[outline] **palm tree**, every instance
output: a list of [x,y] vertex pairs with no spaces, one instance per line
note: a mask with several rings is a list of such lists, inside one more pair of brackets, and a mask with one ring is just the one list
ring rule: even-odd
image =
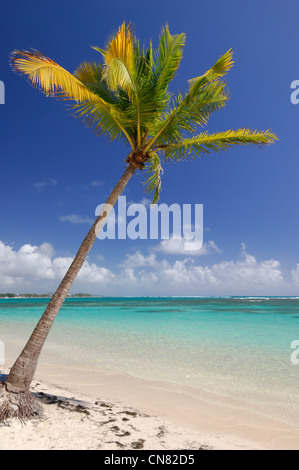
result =
[[54,320],[102,227],[105,223],[111,209],[135,172],[141,170],[146,172],[146,189],[153,197],[153,204],[158,201],[161,188],[162,161],[181,160],[227,149],[235,145],[255,144],[259,146],[272,143],[277,137],[268,130],[260,132],[247,129],[230,130],[211,134],[205,131],[195,134],[199,127],[205,126],[211,113],[226,105],[228,98],[226,83],[221,79],[233,65],[232,50],[227,52],[205,73],[190,80],[185,94],[169,92],[169,85],[176,73],[182,58],[186,34],[171,35],[167,24],[161,31],[158,47],[154,53],[151,42],[148,48],[141,47],[130,26],[123,23],[116,34],[111,37],[104,49],[93,47],[101,56],[102,62],[83,62],[72,74],[38,51],[14,51],[11,55],[11,65],[15,71],[25,76],[29,82],[47,94],[71,103],[71,110],[98,134],[106,134],[112,141],[122,139],[129,148],[125,171],[108,198],[105,206],[88,233],[66,274],[5,381],[0,384],[0,422],[14,416],[24,420],[39,412],[37,406],[29,390],[36,368],[40,353]]

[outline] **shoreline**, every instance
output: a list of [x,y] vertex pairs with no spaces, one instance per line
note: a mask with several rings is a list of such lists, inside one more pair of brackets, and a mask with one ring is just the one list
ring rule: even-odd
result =
[[[195,299],[240,299],[261,299],[265,300],[274,299],[285,299],[298,300],[299,296],[297,295],[241,295],[218,295],[220,296],[212,295],[192,295],[178,296],[174,295],[170,296],[156,296],[152,295],[142,296],[124,296],[126,295],[118,296],[108,296],[108,297],[100,295],[86,295],[82,296],[74,294],[74,295],[71,294],[66,297],[66,299],[83,299],[87,300],[92,299],[100,299],[104,300],[109,299],[152,299]],[[35,296],[14,294],[11,298],[10,296],[6,297],[0,295],[0,299],[8,300],[25,299],[32,300],[30,299],[49,300],[53,296],[40,294]]]
[[[87,394],[41,381],[39,377],[33,381],[31,390],[43,407],[43,417],[29,420],[25,425],[16,420],[10,421],[9,425],[0,425],[0,450],[195,450],[238,450],[265,449],[262,447],[236,437],[204,433],[179,425],[163,417],[148,413],[133,406],[97,395]],[[1,374],[7,374],[9,369],[4,367]]]
[[[170,384],[143,380],[128,376],[113,374],[105,374],[90,370],[85,370],[48,364],[43,364],[38,370],[31,390],[42,399],[45,415],[41,421],[31,420],[25,427],[16,421],[12,422],[10,427],[0,425],[0,449],[33,449],[36,442],[38,442],[36,449],[83,449],[122,450],[137,449],[162,450],[199,449],[222,450],[278,450],[299,448],[299,430],[276,420],[242,409],[237,401],[205,393],[198,394],[192,393],[184,387],[175,387]],[[10,369],[6,366],[0,370],[7,374]],[[66,433],[66,429],[70,429],[70,434]]]

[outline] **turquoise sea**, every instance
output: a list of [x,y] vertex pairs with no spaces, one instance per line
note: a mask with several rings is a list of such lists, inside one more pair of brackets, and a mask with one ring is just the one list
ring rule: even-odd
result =
[[[297,425],[299,421],[299,364],[291,363],[291,343],[299,338],[299,298],[281,297],[229,297],[225,298],[101,298],[67,299],[60,311],[46,344],[47,357],[53,357],[53,362],[103,371],[128,374],[135,377],[182,385],[246,402],[248,406],[257,407],[269,415],[273,414],[286,422]],[[0,340],[9,345],[12,341],[21,350],[46,306],[48,299],[0,299]]]

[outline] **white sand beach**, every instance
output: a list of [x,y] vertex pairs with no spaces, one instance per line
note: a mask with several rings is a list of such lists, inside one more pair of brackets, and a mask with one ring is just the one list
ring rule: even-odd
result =
[[186,449],[194,450],[221,449],[243,449],[251,447],[241,440],[213,435],[205,434],[177,425],[170,421],[160,417],[148,414],[132,407],[113,401],[108,401],[99,396],[93,396],[81,394],[36,380],[32,386],[32,391],[43,406],[43,417],[34,419],[24,424],[15,420],[0,426],[0,450],[75,450],[79,449],[86,450],[138,450],[142,449],[159,450],[171,449],[175,450]]
[[[97,450],[179,450],[183,449],[198,450],[234,449],[238,450],[255,449],[299,449],[299,431],[276,421],[240,409],[237,403],[226,402],[210,397],[191,396],[189,391],[181,389],[170,389],[165,384],[143,381],[125,376],[93,374],[91,370],[79,371],[63,368],[58,369],[48,364],[39,369],[37,376],[32,385],[32,391],[43,406],[43,415],[41,419],[33,419],[25,425],[15,420],[0,426],[0,450],[54,450],[58,449],[75,450]],[[8,373],[9,368],[1,368],[2,373]]]

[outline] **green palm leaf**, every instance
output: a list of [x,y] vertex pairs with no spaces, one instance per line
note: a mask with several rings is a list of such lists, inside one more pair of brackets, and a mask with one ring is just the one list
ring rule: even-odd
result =
[[163,174],[163,170],[161,164],[159,156],[156,152],[152,152],[150,160],[146,164],[146,172],[149,176],[145,183],[146,189],[146,193],[151,196],[153,196],[153,204],[159,201],[161,189],[161,175]]
[[167,89],[170,82],[173,78],[180,64],[183,55],[183,51],[185,44],[186,37],[184,33],[176,35],[170,35],[168,24],[162,30],[160,36],[158,50],[154,55],[153,78],[153,89],[155,96],[162,92],[162,96]]
[[182,160],[184,158],[190,157],[194,158],[199,155],[209,153],[213,151],[218,152],[232,147],[236,145],[247,145],[252,144],[258,146],[270,144],[274,142],[277,138],[273,133],[268,130],[262,132],[249,130],[250,129],[239,129],[237,130],[229,130],[224,132],[209,134],[206,132],[190,138],[183,139],[182,141],[160,147],[159,150],[164,150],[166,159]]
[[186,95],[186,100],[193,100],[198,94],[204,86],[216,80],[217,81],[227,73],[234,64],[233,59],[233,51],[230,49],[218,59],[216,63],[207,71],[202,75],[198,77],[193,78],[188,81],[189,85],[189,91],[187,97]]
[[176,141],[180,140],[184,130],[192,134],[197,130],[198,126],[202,126],[206,124],[211,113],[226,105],[228,97],[224,90],[226,85],[222,82],[213,82],[207,85],[197,97],[197,99],[186,99],[180,94],[173,99],[173,106],[165,112],[164,117],[151,129],[154,136],[148,144],[148,148],[154,145],[159,147],[159,144]]
[[169,140],[180,139],[182,135],[182,131],[195,132],[197,127],[206,124],[211,112],[219,109],[225,105],[228,99],[228,95],[225,91],[225,82],[218,80],[229,71],[233,64],[232,58],[233,54],[231,49],[218,59],[214,66],[201,76],[189,80],[189,89],[184,98],[180,93],[173,101],[173,107],[168,109],[158,124],[153,130],[154,137],[148,142],[147,149],[149,149],[156,141],[161,142]]

